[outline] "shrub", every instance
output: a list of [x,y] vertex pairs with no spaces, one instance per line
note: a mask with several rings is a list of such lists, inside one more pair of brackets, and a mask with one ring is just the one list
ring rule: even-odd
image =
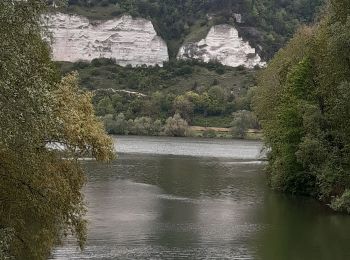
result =
[[152,126],[153,123],[151,118],[149,117],[138,117],[140,118],[136,118],[133,122],[132,133],[138,135],[151,135],[153,131]]
[[233,137],[244,138],[246,135],[247,130],[251,128],[256,128],[258,124],[256,116],[251,112],[249,111],[243,110],[241,111],[236,112],[232,115],[234,116],[234,121],[233,119],[231,130]]
[[210,138],[216,138],[217,136],[217,135],[216,131],[212,129],[207,129],[209,130],[205,130],[203,133],[203,137]]
[[114,108],[110,98],[109,97],[105,97],[99,101],[97,105],[96,112],[97,115],[102,116],[109,114],[113,114],[114,112]]
[[105,126],[106,129],[109,134],[121,134],[119,135],[128,134],[129,132],[128,127],[128,123],[123,113],[119,114],[114,118],[113,119],[113,115],[109,114],[104,117],[103,119]]
[[96,58],[91,61],[91,65],[95,67],[98,67],[106,65],[115,65],[116,63],[116,59],[112,58]]
[[331,208],[337,211],[345,212],[349,214],[350,214],[350,190],[348,189],[339,197],[334,200],[331,204]]
[[193,116],[194,110],[194,104],[185,96],[181,95],[176,98],[173,103],[173,109],[175,113],[177,113],[183,118],[188,121],[190,121]]
[[161,134],[163,127],[162,121],[160,120],[155,120],[152,127],[152,135],[153,135],[157,136]]
[[169,136],[182,137],[186,136],[188,133],[189,128],[188,125],[187,121],[181,118],[181,117],[177,112],[173,117],[169,117],[166,121],[165,127],[164,130],[165,134]]

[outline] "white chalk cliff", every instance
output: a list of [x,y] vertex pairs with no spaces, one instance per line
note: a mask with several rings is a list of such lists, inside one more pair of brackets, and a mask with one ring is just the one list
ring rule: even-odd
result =
[[192,43],[187,43],[182,46],[178,54],[178,59],[197,59],[206,62],[213,61],[217,61],[225,65],[233,67],[244,66],[250,68],[257,66],[264,66],[265,64],[253,48],[238,35],[238,31],[233,26],[224,24],[225,25],[216,25],[211,28],[206,38],[198,42]]
[[106,21],[91,22],[87,19],[80,16],[57,13],[55,14],[49,14],[44,17],[44,20],[52,34],[52,47],[54,60],[75,62],[80,60],[89,61],[95,58],[115,58],[117,63],[123,66],[130,65],[134,66],[145,65],[152,66],[157,64],[161,66],[166,61],[169,59],[167,46],[164,40],[159,37],[150,21],[143,19],[133,19],[131,16],[125,15],[119,18]]
[[[158,36],[152,24],[149,20],[139,18],[135,19],[128,15],[106,21],[90,21],[85,17],[60,13],[49,14],[44,17],[44,21],[52,35],[52,39],[51,43],[52,47],[54,60],[75,62],[81,60],[86,61],[90,61],[95,58],[112,58],[116,59],[117,64],[124,66],[128,65],[137,66],[145,65],[149,66],[160,65],[169,60],[168,50],[165,42],[162,38]],[[184,44],[180,49],[178,55],[178,59],[197,59],[207,62],[213,60],[232,67],[243,66],[251,68],[255,66],[264,66],[265,64],[253,48],[238,35],[238,31],[232,25],[216,25],[211,28],[206,38],[198,42]]]

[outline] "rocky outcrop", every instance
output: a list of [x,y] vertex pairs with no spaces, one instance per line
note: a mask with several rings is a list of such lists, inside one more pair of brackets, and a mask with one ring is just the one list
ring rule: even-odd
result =
[[158,36],[151,22],[144,19],[134,19],[130,16],[126,15],[112,20],[92,22],[85,18],[80,16],[57,13],[44,16],[44,21],[47,25],[49,30],[52,34],[52,39],[51,41],[54,60],[75,62],[80,60],[89,61],[95,58],[112,58],[116,59],[117,64],[124,66],[129,65],[135,66],[146,65],[150,66],[157,65],[162,66],[163,62],[168,61],[169,57],[166,43]]
[[[44,21],[52,35],[51,40],[53,56],[54,60],[74,62],[81,60],[86,61],[90,61],[95,58],[114,58],[117,64],[124,66],[128,65],[137,66],[145,65],[149,66],[160,65],[169,60],[168,50],[165,42],[162,38],[158,36],[151,22],[145,19],[138,18],[134,20],[130,15],[125,15],[119,18],[106,21],[90,21],[86,18],[79,16],[60,13],[49,14],[44,17]],[[178,55],[178,59],[197,59],[207,62],[213,60],[228,66],[236,67],[241,65],[251,68],[257,65],[264,66],[265,64],[253,48],[238,35],[238,31],[232,25],[216,25],[211,28],[206,38],[198,42],[185,44],[181,48]],[[237,16],[236,19],[242,19]]]
[[225,25],[216,25],[211,28],[206,38],[196,43],[188,43],[182,46],[177,57],[180,59],[197,59],[205,62],[216,61],[228,66],[234,67],[243,66],[250,68],[257,66],[264,66],[265,64],[253,48],[238,35],[238,31],[233,26],[224,24]]

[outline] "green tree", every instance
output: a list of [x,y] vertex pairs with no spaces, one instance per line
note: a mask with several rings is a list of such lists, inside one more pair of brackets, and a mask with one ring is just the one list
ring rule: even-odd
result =
[[114,114],[115,110],[111,99],[109,97],[105,97],[99,101],[97,105],[96,110],[97,115],[102,116],[109,114]]
[[[0,32],[2,36],[0,40],[0,192],[0,258],[13,257],[17,259],[47,259],[53,246],[60,241],[63,235],[70,233],[75,234],[81,247],[84,243],[86,234],[85,207],[81,189],[85,181],[84,173],[78,161],[80,156],[91,156],[103,161],[107,161],[113,158],[114,153],[111,139],[105,133],[101,123],[95,117],[90,94],[78,90],[77,74],[72,74],[60,80],[53,64],[50,59],[50,51],[46,43],[42,41],[42,32],[40,16],[45,9],[46,2],[37,0],[19,1],[5,0],[0,2]],[[63,151],[51,149],[56,146]]]
[[175,114],[173,117],[169,117],[166,121],[166,123],[164,129],[166,135],[168,136],[183,137],[187,135],[188,133],[189,127],[188,129],[188,124],[184,119],[183,120],[179,114]]
[[249,129],[254,128],[254,129],[258,128],[257,118],[256,117],[252,112],[244,110],[240,111],[238,111],[232,114],[234,118],[231,124],[231,131],[234,137],[243,138],[245,138],[246,134]]
[[192,102],[189,99],[185,98],[187,97],[182,95],[177,97],[176,98],[173,103],[173,111],[176,113],[180,114],[181,117],[190,122],[192,119],[194,111],[194,106]]
[[153,130],[152,132],[153,124],[152,119],[149,117],[139,117],[134,120],[133,131],[133,133],[136,135],[143,135],[147,136],[148,135],[152,135]]
[[350,190],[350,110],[349,106],[350,90],[350,53],[347,47],[350,42],[350,6],[347,0],[331,0],[327,6],[327,11],[316,26],[301,29],[284,49],[279,52],[260,76],[258,87],[254,96],[253,104],[264,130],[266,145],[270,148],[268,169],[271,185],[275,188],[294,193],[300,193],[316,197],[337,210],[350,212],[349,194]]
[[229,95],[225,89],[219,86],[214,86],[210,88],[208,92],[209,97],[213,99],[218,101],[218,102],[222,103],[226,101]]

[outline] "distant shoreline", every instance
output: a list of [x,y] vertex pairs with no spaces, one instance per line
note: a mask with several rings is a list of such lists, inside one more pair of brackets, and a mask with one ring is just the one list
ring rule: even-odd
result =
[[239,140],[243,140],[262,141],[263,139],[263,134],[262,130],[256,129],[250,129],[246,132],[246,136],[243,138],[236,137],[232,136],[230,128],[214,127],[191,126],[189,126],[189,130],[190,134],[186,136],[169,136],[164,134],[156,135],[145,135],[123,134],[117,134],[119,135],[111,134],[108,135],[112,136],[137,136],[160,137],[175,137],[188,138],[209,139],[220,139]]

